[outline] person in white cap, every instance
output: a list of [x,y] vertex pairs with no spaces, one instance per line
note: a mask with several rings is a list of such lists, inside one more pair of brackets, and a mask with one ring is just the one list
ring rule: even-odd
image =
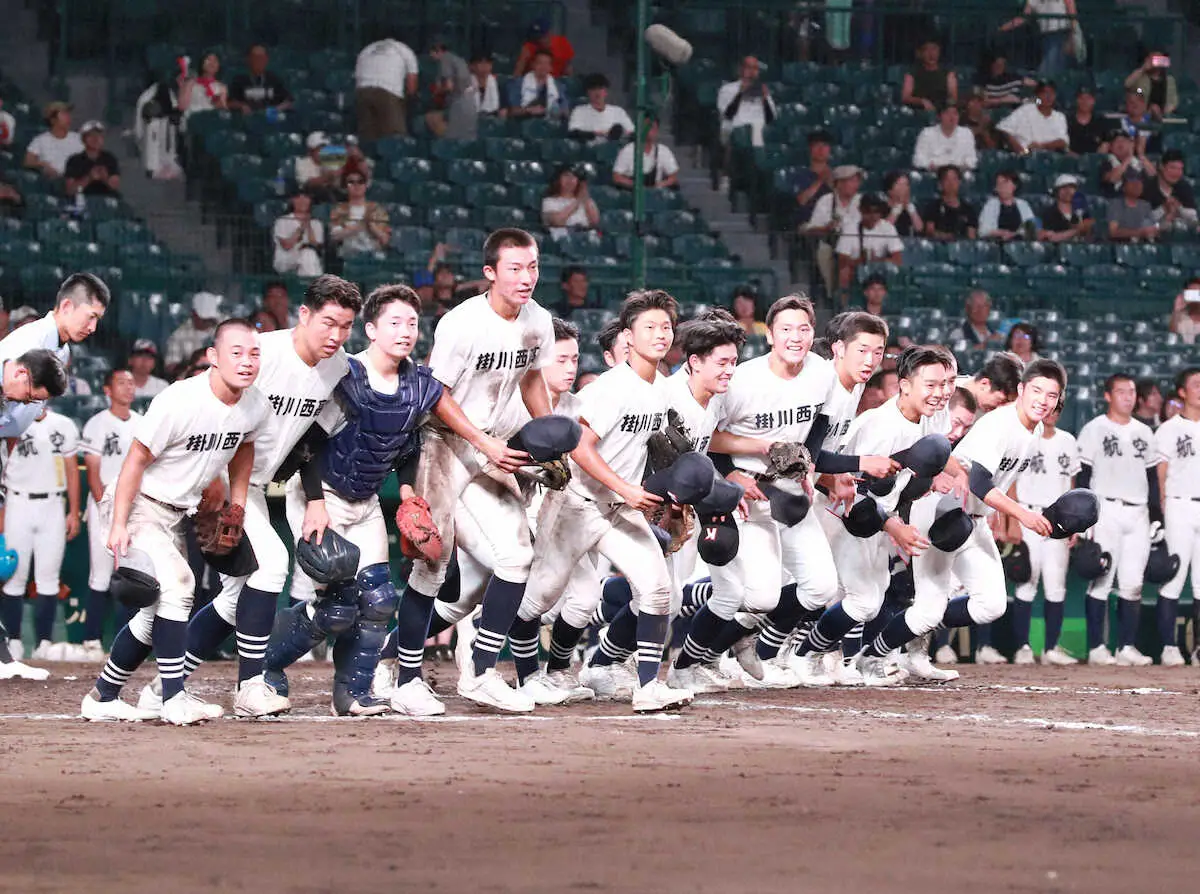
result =
[[856,223],[860,217],[860,205],[862,197],[859,193],[863,173],[862,169],[854,165],[838,165],[832,172],[834,189],[817,200],[808,223],[802,229],[802,234],[821,239],[815,250],[816,263],[827,291],[831,294],[836,286],[834,245],[829,239],[836,239],[842,227]]
[[134,384],[134,398],[153,397],[166,388],[168,384],[166,380],[154,375],[158,360],[159,351],[157,346],[153,340],[144,338],[135,341],[127,362]]
[[81,192],[86,195],[118,195],[120,190],[120,172],[117,158],[104,149],[105,127],[100,121],[90,120],[81,127],[80,133],[84,146],[83,150],[69,158],[64,171],[67,196],[73,196]]
[[40,134],[31,141],[26,150],[23,166],[38,170],[48,178],[56,179],[62,176],[69,158],[85,149],[79,134],[70,130],[71,120],[71,108],[68,103],[57,101],[47,104],[43,116],[49,130]]
[[205,291],[194,293],[192,300],[192,311],[189,319],[180,325],[168,338],[165,353],[164,362],[169,372],[189,358],[192,354],[210,343],[217,324],[221,317],[221,296]]
[[274,270],[279,273],[295,273],[305,278],[316,277],[323,273],[322,253],[325,241],[325,234],[322,222],[312,217],[312,198],[306,192],[299,192],[291,198],[292,211],[276,219],[273,230],[274,252]]
[[322,151],[331,144],[328,136],[322,131],[313,131],[305,140],[306,154],[296,158],[294,165],[294,178],[298,187],[319,202],[331,200],[337,190],[339,168],[335,165],[324,165],[322,159]]
[[1074,201],[1080,180],[1073,174],[1059,174],[1055,181],[1051,193],[1055,201],[1053,205],[1042,214],[1042,227],[1038,234],[1039,241],[1060,242],[1083,240],[1091,235],[1094,221],[1085,208],[1076,208]]

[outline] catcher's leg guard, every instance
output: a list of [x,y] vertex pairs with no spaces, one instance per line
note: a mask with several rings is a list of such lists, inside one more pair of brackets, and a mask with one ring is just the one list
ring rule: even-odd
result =
[[308,603],[298,603],[277,614],[266,652],[264,674],[266,681],[281,695],[288,696],[288,684],[284,671],[295,662],[325,639],[325,635],[308,615]]
[[324,635],[335,637],[350,629],[356,620],[358,612],[359,592],[358,582],[353,578],[329,585],[323,596],[313,604],[313,625]]
[[369,693],[389,622],[396,610],[399,597],[390,576],[390,568],[386,562],[363,568],[358,575],[358,619],[355,628],[345,638],[345,648],[335,650],[335,685],[345,685],[352,696],[359,698]]

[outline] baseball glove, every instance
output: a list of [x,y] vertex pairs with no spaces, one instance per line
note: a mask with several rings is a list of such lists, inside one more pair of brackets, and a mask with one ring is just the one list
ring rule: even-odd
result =
[[196,537],[201,551],[207,554],[219,556],[227,555],[235,549],[243,538],[244,510],[242,506],[225,502],[219,510],[202,510],[197,512],[194,520]]
[[678,412],[673,408],[669,408],[667,415],[667,427],[650,435],[647,444],[651,466],[655,472],[668,468],[678,459],[680,455],[693,449],[693,442],[689,429]]
[[548,489],[563,490],[572,478],[566,456],[544,462],[523,466],[518,472],[518,476]]
[[429,505],[424,498],[413,496],[402,501],[396,513],[396,522],[403,554],[410,558],[423,558],[429,561],[436,561],[440,559],[443,548],[443,541],[432,518]]
[[663,504],[656,507],[648,516],[649,522],[667,532],[670,536],[670,544],[666,548],[666,553],[671,554],[678,551],[687,542],[695,527],[695,514],[693,509],[690,505]]
[[789,479],[800,480],[807,476],[813,469],[812,457],[803,443],[793,442],[775,442],[770,445],[767,457],[766,470],[761,477],[765,480]]

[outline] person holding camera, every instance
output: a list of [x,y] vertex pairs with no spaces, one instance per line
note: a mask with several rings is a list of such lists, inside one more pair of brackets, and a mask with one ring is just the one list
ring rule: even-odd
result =
[[1148,54],[1139,68],[1134,70],[1123,82],[1126,89],[1132,91],[1140,91],[1147,99],[1149,115],[1158,122],[1172,115],[1178,107],[1178,96],[1176,80],[1169,72],[1170,58],[1164,52],[1156,50]]
[[767,84],[760,79],[760,62],[755,56],[747,56],[742,60],[738,80],[727,82],[719,89],[716,102],[721,119],[721,138],[723,144],[728,145],[731,132],[738,127],[748,125],[751,129],[752,144],[756,146],[763,146],[763,127],[774,120],[777,110]]
[[553,175],[541,205],[543,222],[550,230],[553,239],[562,239],[570,229],[594,229],[599,223],[600,213],[595,201],[590,197],[585,173],[571,166],[562,166]]
[[586,142],[591,145],[600,145],[608,141],[621,140],[634,132],[635,128],[631,118],[623,108],[608,103],[609,81],[603,73],[597,73],[584,78],[583,85],[588,101],[575,107],[571,112],[568,124],[568,136]]
[[[648,188],[677,188],[679,164],[672,150],[658,141],[659,122],[654,118],[647,118],[646,133],[643,151],[643,164],[642,173],[644,185]],[[615,159],[612,171],[612,181],[615,186],[633,189],[634,182],[634,143],[630,142],[625,144]]]
[[303,277],[314,277],[323,274],[322,253],[325,239],[324,228],[321,221],[313,219],[311,212],[312,200],[308,194],[300,191],[291,198],[292,211],[276,220],[273,230],[274,246],[274,270],[280,274],[295,273]]

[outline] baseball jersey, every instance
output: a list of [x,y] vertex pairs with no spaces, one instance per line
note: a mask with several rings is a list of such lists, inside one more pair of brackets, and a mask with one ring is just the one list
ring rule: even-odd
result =
[[[70,361],[70,345],[60,341],[57,324],[51,311],[44,316],[20,327],[0,341],[0,361],[15,360],[30,350],[41,349],[52,350],[65,367]],[[46,402],[37,401],[25,404],[8,403],[0,417],[0,437],[14,437],[20,435],[42,413]]]
[[1154,433],[1143,422],[1133,419],[1123,426],[1104,415],[1089,421],[1078,434],[1080,462],[1092,468],[1090,487],[1100,497],[1141,505],[1148,503],[1148,485],[1145,470],[1156,466],[1159,460],[1154,444]]
[[[893,397],[880,406],[864,412],[853,420],[844,442],[844,449],[849,455],[868,456],[890,456],[909,447],[922,437],[937,431],[935,417],[921,417],[916,423],[907,419],[899,409],[897,397]],[[889,494],[874,499],[889,512],[894,512],[900,495],[913,476],[912,470],[905,468],[897,472],[895,484]]]
[[[953,455],[968,469],[976,463],[991,472],[995,487],[1005,493],[1028,467],[1030,454],[1034,451],[1043,431],[1043,425],[1039,421],[1031,432],[1021,422],[1017,413],[1017,406],[1013,402],[981,416],[971,429],[954,448]],[[974,515],[986,515],[995,511],[969,491],[964,504],[965,512]]]
[[255,386],[247,387],[236,404],[226,405],[213,394],[209,372],[174,383],[153,399],[145,415],[138,422],[133,436],[155,457],[143,475],[141,492],[152,499],[187,510],[195,510],[204,487],[225,470],[240,444],[255,441],[274,421],[271,404]]
[[554,335],[551,314],[532,300],[524,305],[514,320],[506,320],[493,310],[485,293],[466,300],[443,316],[436,329],[429,364],[434,376],[445,385],[473,424],[482,430],[499,438],[508,438],[519,428],[518,417],[511,404],[522,400],[519,385],[528,370],[542,368],[553,360]]
[[251,480],[252,485],[263,486],[269,483],[283,461],[323,410],[338,383],[348,370],[347,356],[342,349],[311,367],[298,357],[292,342],[292,330],[280,330],[260,335],[261,367],[254,386],[267,401],[271,411],[270,419],[255,441],[255,460]]
[[116,480],[141,416],[135,412],[131,412],[129,419],[123,420],[112,413],[111,409],[107,409],[90,418],[84,427],[79,447],[81,453],[99,456],[99,475],[102,486],[106,487]]
[[1192,421],[1179,414],[1161,424],[1154,434],[1154,447],[1158,460],[1168,464],[1164,490],[1167,497],[1200,498],[1200,462],[1197,458],[1197,449],[1200,445],[1200,421]]
[[1079,453],[1076,440],[1072,434],[1057,428],[1051,437],[1039,439],[1034,450],[1030,455],[1028,467],[1016,480],[1016,497],[1019,502],[1041,509],[1050,506],[1071,487],[1071,480],[1080,470]]
[[10,450],[4,470],[4,485],[11,492],[28,493],[63,493],[66,488],[67,474],[78,474],[76,457],[79,447],[79,431],[73,420],[54,412],[48,412],[43,419],[34,421],[17,440]]
[[[647,441],[652,433],[665,428],[668,403],[663,377],[658,375],[654,383],[647,382],[636,373],[628,363],[622,363],[601,375],[579,393],[579,415],[598,436],[597,452],[622,480],[633,483],[641,483],[648,459]],[[619,501],[617,495],[582,471],[572,460],[572,479],[569,486],[586,499],[609,502]]]
[[843,386],[835,371],[834,381],[830,391],[829,399],[824,408],[823,412],[829,420],[829,429],[823,445],[824,450],[835,453],[846,452],[850,455],[872,455],[843,450],[852,424],[855,419],[865,384],[859,383],[849,390]]
[[679,414],[685,425],[694,450],[700,453],[706,453],[710,444],[713,432],[723,416],[724,395],[712,395],[706,407],[702,407],[690,390],[686,368],[682,368],[663,380],[669,406]]
[[[831,363],[811,353],[806,358],[799,374],[793,379],[784,379],[771,370],[769,363],[770,355],[764,355],[737,366],[724,399],[724,418],[717,427],[734,435],[751,437],[767,441],[802,442],[806,439],[816,417],[821,414],[833,387],[840,387]],[[767,467],[761,455],[734,455],[732,459],[737,468],[752,474],[763,473]]]

